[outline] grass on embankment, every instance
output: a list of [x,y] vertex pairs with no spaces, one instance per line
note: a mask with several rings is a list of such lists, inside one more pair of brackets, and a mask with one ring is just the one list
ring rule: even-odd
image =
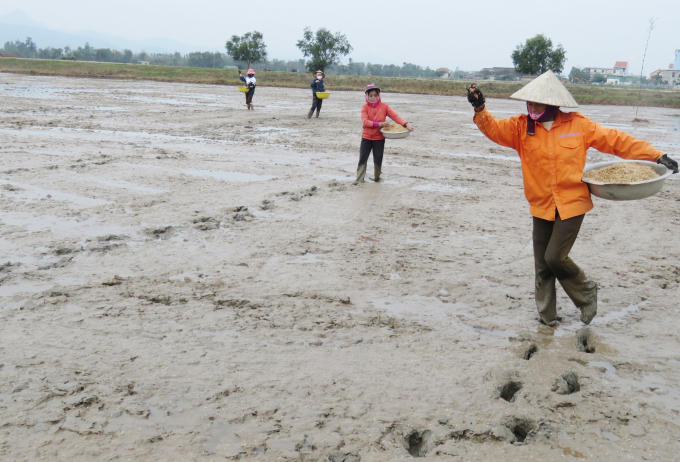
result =
[[[224,85],[240,85],[237,70],[106,63],[0,58],[0,72],[5,72],[32,75],[143,80]],[[447,80],[381,77],[346,75],[328,75],[326,80],[329,91],[348,90],[363,90],[368,82],[378,83],[384,91],[400,93],[449,95],[465,96],[465,87],[472,82]],[[680,108],[680,91],[643,89],[642,91],[628,87],[602,87],[575,85],[568,85],[569,89],[579,104],[619,105],[632,106],[637,105],[639,96],[641,106]],[[310,89],[311,74],[258,71],[258,86],[265,86],[297,88]],[[523,85],[516,82],[491,82],[483,81],[478,83],[485,96],[495,98],[507,98]]]

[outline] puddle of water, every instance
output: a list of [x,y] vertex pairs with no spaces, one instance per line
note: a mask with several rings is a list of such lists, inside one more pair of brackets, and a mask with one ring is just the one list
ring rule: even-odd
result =
[[459,313],[460,309],[468,309],[469,307],[465,304],[442,302],[439,298],[414,295],[398,299],[389,295],[371,298],[371,301],[375,308],[383,310],[391,317],[404,318],[414,318],[424,321],[436,321],[440,322],[448,319],[454,315]]
[[596,316],[594,320],[591,323],[591,325],[606,325],[613,321],[619,320],[629,314],[633,312],[639,311],[639,304],[632,304],[627,307],[621,310],[609,312],[601,316]]
[[58,235],[63,236],[93,237],[114,234],[119,234],[132,235],[137,234],[135,229],[131,227],[124,227],[103,223],[99,223],[94,219],[90,218],[86,220],[79,221],[74,218],[64,218],[48,215],[35,216],[28,213],[18,212],[4,212],[0,218],[0,223],[6,225],[24,227],[28,233],[44,231],[46,230]]
[[188,169],[181,169],[182,172],[189,175],[203,177],[209,177],[230,182],[248,182],[265,181],[279,177],[276,176],[268,175],[261,175],[238,172],[221,171]]
[[330,180],[343,181],[350,181],[354,180],[354,176],[340,176],[324,174],[316,174],[318,175],[313,175],[317,178],[322,178]]
[[123,180],[117,180],[117,181],[106,179],[99,177],[94,177],[88,178],[84,178],[94,181],[99,185],[103,185],[112,187],[116,188],[127,189],[139,192],[151,194],[157,194],[169,192],[168,190],[163,189],[159,189],[146,186],[140,185]]
[[4,305],[2,309],[18,309],[20,308],[26,303],[27,299],[23,299],[23,300],[8,303]]
[[[44,189],[36,186],[4,180],[0,180],[0,184],[10,185],[22,188],[22,190],[9,192],[7,191],[2,191],[2,194],[11,194],[25,200],[37,200],[44,199],[69,202],[84,207],[91,207],[112,204],[112,201],[86,197],[59,191]],[[48,195],[52,197],[47,198]]]
[[215,342],[221,342],[226,345],[227,345],[238,339],[240,335],[238,331],[232,330],[226,329],[228,330],[223,330],[216,332],[212,340]]
[[611,363],[607,362],[593,361],[591,361],[586,363],[587,367],[588,366],[599,368],[604,368],[605,370],[605,375],[608,376],[615,376],[619,377],[616,374],[616,369]]
[[487,240],[491,238],[496,238],[497,236],[493,234],[490,234],[486,233],[483,235],[474,235],[473,238],[485,240]]
[[445,192],[455,192],[464,193],[471,188],[464,187],[447,185],[445,184],[431,183],[432,184],[427,184],[411,187],[411,190],[422,191]]
[[510,338],[516,338],[518,334],[514,331],[510,330],[503,331],[495,330],[491,330],[479,327],[472,327],[475,331],[491,335],[498,337],[509,339]]
[[10,285],[6,285],[0,286],[0,297],[6,297],[14,295],[18,293],[35,293],[45,291],[55,286],[51,284],[41,284],[21,283],[23,284]]
[[328,263],[330,264],[335,263],[331,260],[326,260],[320,259],[318,255],[309,253],[299,256],[294,260],[287,263],[301,264],[314,263]]
[[0,84],[0,91],[3,91],[3,96],[39,99],[57,99],[64,98],[70,94],[83,93],[105,93],[107,90],[79,89],[53,88],[40,85],[34,85],[30,84],[26,85],[6,84]]
[[83,309],[82,307],[75,305],[70,304],[66,306],[66,312],[69,313],[79,313],[84,311],[84,307]]

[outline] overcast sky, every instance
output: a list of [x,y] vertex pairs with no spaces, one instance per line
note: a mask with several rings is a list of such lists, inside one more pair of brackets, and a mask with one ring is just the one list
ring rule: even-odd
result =
[[434,68],[445,67],[469,70],[487,67],[512,65],[510,55],[515,46],[538,33],[544,33],[556,44],[562,44],[567,52],[566,73],[573,66],[612,66],[616,60],[630,61],[631,73],[639,73],[647,37],[648,19],[658,17],[649,45],[645,74],[674,62],[674,49],[680,49],[680,0],[625,0],[611,1],[573,0],[569,2],[488,0],[484,2],[432,0],[422,2],[399,0],[369,2],[365,0],[320,1],[282,0],[219,1],[215,0],[118,0],[114,2],[73,0],[0,0],[0,15],[20,8],[36,20],[54,28],[71,31],[89,29],[135,39],[163,36],[203,48],[224,51],[224,42],[232,35],[257,30],[263,33],[271,58],[298,59],[301,55],[295,46],[305,27],[323,27],[346,34],[354,49],[350,58],[384,64],[409,62]]

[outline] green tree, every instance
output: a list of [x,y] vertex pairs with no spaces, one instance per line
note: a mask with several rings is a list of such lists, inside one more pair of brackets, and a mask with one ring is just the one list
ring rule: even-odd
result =
[[526,40],[525,44],[521,44],[516,47],[511,56],[517,72],[523,74],[537,75],[542,74],[550,70],[556,73],[560,73],[563,69],[566,58],[566,53],[561,44],[554,50],[552,41],[541,33],[532,38]]
[[328,67],[339,62],[341,57],[350,53],[353,49],[345,35],[339,32],[334,35],[327,29],[321,28],[314,32],[308,27],[304,29],[303,39],[297,41],[297,46],[301,51],[305,57],[312,57],[306,64],[307,69],[310,73],[319,70],[324,71]]
[[606,76],[601,74],[598,74],[593,76],[592,81],[594,83],[604,83],[607,81],[607,77]]
[[569,80],[574,81],[582,82],[590,80],[590,72],[589,68],[585,68],[581,69],[574,67],[573,66],[569,74]]
[[227,54],[236,61],[245,62],[250,69],[251,64],[267,60],[267,55],[266,46],[263,40],[263,36],[260,32],[254,31],[246,33],[242,36],[233,35],[230,40],[226,42]]

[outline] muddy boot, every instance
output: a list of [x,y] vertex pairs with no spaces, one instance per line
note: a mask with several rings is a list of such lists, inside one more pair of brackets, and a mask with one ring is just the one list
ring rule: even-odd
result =
[[551,277],[547,279],[536,277],[535,284],[535,301],[541,322],[551,327],[555,327],[557,323],[556,297],[555,282],[555,278]]
[[353,184],[357,185],[364,182],[364,180],[367,168],[367,164],[363,164],[358,166],[357,172],[357,176],[356,180]]
[[310,109],[310,110],[307,115],[307,118],[311,118],[313,114],[314,110],[315,109]]
[[588,279],[582,270],[576,277],[569,279],[561,280],[560,283],[567,294],[575,305],[580,309],[581,313],[580,319],[585,324],[590,324],[597,312],[597,287],[596,283]]
[[316,114],[316,118],[319,118],[320,110],[321,109],[317,109]]
[[381,166],[375,165],[374,166],[374,180],[375,182],[379,182],[380,180],[381,170]]

